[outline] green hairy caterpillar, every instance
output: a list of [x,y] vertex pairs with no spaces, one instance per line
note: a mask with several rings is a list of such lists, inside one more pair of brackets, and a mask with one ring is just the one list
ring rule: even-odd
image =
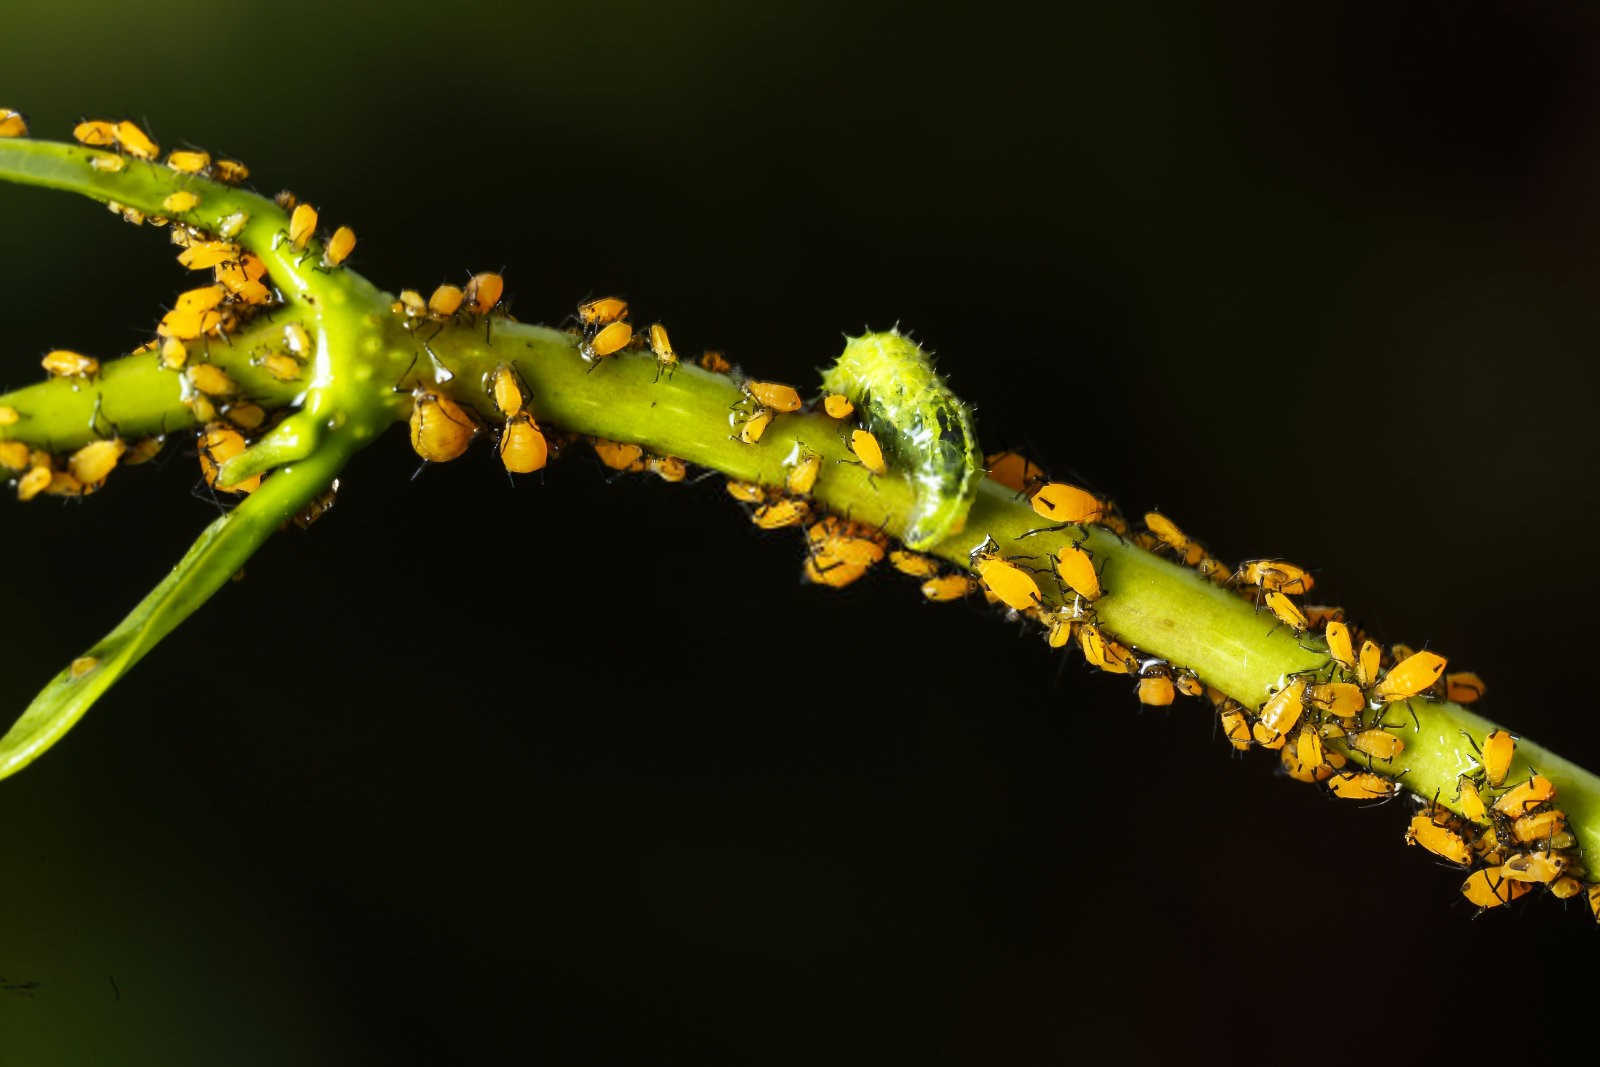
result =
[[850,338],[841,356],[823,375],[824,389],[847,396],[862,412],[867,429],[876,436],[890,460],[909,474],[916,488],[916,500],[904,539],[912,549],[923,550],[962,530],[983,474],[983,458],[970,412],[935,371],[928,355],[911,339],[894,330]]

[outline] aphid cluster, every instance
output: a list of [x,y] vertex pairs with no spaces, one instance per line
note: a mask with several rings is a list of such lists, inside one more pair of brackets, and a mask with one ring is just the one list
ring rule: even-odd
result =
[[[182,292],[157,324],[157,337],[133,350],[134,354],[149,353],[162,367],[181,376],[183,397],[198,423],[197,448],[203,478],[214,488],[219,465],[244,451],[251,436],[270,428],[268,414],[221,368],[205,360],[211,342],[225,340],[256,315],[283,303],[261,259],[234,242],[249,220],[244,212],[227,215],[210,231],[182,219],[202,204],[199,190],[178,190],[165,197],[162,215],[151,215],[111,200],[109,209],[131,223],[167,226],[182,267],[212,272],[212,282]],[[96,431],[111,433],[63,457],[8,441],[0,444],[0,464],[13,473],[18,498],[28,500],[39,494],[81,496],[97,490],[119,463],[138,464],[155,457],[164,442],[161,436],[126,443],[109,420],[96,418]],[[161,158],[160,146],[133,121],[85,120],[74,127],[74,137],[82,144],[107,151],[88,154],[89,168],[111,174],[126,169],[128,159],[154,164]],[[179,149],[168,153],[164,164],[173,171],[234,185],[248,178],[250,170],[237,160],[217,159],[200,149]],[[279,378],[297,377],[310,342],[303,328],[292,322],[285,327],[285,353],[265,353],[258,358]],[[46,354],[40,362],[49,375],[87,383],[101,372],[98,359],[60,348]],[[341,229],[329,243],[324,262],[336,266],[353,248],[354,234]],[[225,491],[248,493],[261,483],[259,475]],[[14,136],[26,133],[25,124],[15,130],[0,111],[0,127]]]

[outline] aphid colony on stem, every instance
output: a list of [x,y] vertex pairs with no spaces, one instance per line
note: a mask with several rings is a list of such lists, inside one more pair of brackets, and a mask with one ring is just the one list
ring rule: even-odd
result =
[[[893,541],[885,530],[825,511],[815,495],[838,470],[795,433],[773,485],[730,479],[725,487],[762,531],[794,528],[804,536],[803,580],[834,589],[854,584],[886,559],[933,603],[976,597],[1037,625],[1049,648],[1078,648],[1087,664],[1127,678],[1142,705],[1168,707],[1180,696],[1209,698],[1230,746],[1274,750],[1287,777],[1324,786],[1336,798],[1386,802],[1401,789],[1390,769],[1406,748],[1398,729],[1413,701],[1474,702],[1487,688],[1472,672],[1451,672],[1437,652],[1381,645],[1350,624],[1338,608],[1298,602],[1316,586],[1312,573],[1283,559],[1256,559],[1228,568],[1169,518],[1152,510],[1133,531],[1112,502],[1080,486],[1051,480],[1043,468],[1015,451],[979,457],[969,436],[970,469],[1026,499],[1042,525],[1022,535],[1066,532],[1053,554],[1009,554],[995,538],[976,530],[965,571]],[[183,268],[211,272],[210,282],[181,292],[142,352],[175,377],[196,424],[196,446],[203,480],[216,491],[246,495],[261,486],[265,473],[223,484],[223,468],[276,426],[278,418],[234,375],[207,359],[211,343],[229,343],[243,325],[285,303],[262,259],[237,242],[251,220],[240,210],[205,228],[180,220],[204,208],[208,189],[172,190],[155,217],[112,201],[111,209],[130,222],[168,225]],[[1327,659],[1317,668],[1281,678],[1258,708],[1245,707],[1181,666],[1143,653],[1107,630],[1098,615],[1116,588],[1092,545],[1094,526],[1175,561],[1252,603],[1266,626],[1286,628],[1304,642],[1325,641]],[[1552,782],[1536,772],[1511,778],[1516,738],[1498,729],[1470,740],[1480,755],[1475,768],[1459,777],[1449,808],[1432,796],[1410,820],[1405,840],[1468,872],[1460,892],[1479,908],[1496,908],[1542,885],[1562,900],[1585,893],[1600,918],[1600,886],[1590,886]],[[405,386],[411,445],[424,462],[443,463],[462,457],[489,423],[495,429],[497,458],[510,475],[540,472],[566,440],[538,425],[530,388],[510,363],[496,364],[470,397],[455,389],[429,344],[447,325],[483,325],[487,335],[504,300],[504,278],[485,271],[432,291],[402,290],[389,309],[434,366],[434,376]],[[869,486],[905,463],[898,427],[880,421],[882,402],[836,379],[810,404],[793,385],[744,377],[718,352],[707,351],[696,361],[702,370],[731,377],[739,392],[729,414],[729,438],[754,447],[807,409],[833,420],[840,459],[864,469]],[[18,497],[86,495],[98,489],[118,466],[146,462],[161,449],[161,437],[125,442],[109,420],[96,420],[98,438],[60,457],[18,440],[0,440],[0,465],[11,471]],[[662,323],[636,338],[625,299],[607,295],[576,308],[576,356],[597,371],[614,355],[646,346],[657,367],[653,385],[670,391],[682,362]],[[283,192],[276,199],[289,218],[268,252],[337,272],[356,247],[355,233],[345,226],[317,244],[318,211]],[[160,147],[133,122],[86,120],[73,133],[84,146],[96,179],[160,160]],[[303,380],[317,358],[317,343],[299,321],[272,326],[275,342],[250,353],[248,362],[279,383]],[[629,442],[590,437],[595,456],[610,471],[652,473],[669,483],[686,481],[687,463]],[[245,165],[187,147],[167,154],[168,178],[192,185],[187,175],[230,183],[249,176]],[[42,358],[44,369],[78,389],[92,387],[102,369],[93,357],[58,348]],[[0,137],[26,136],[26,119],[0,108]],[[308,524],[332,505],[333,487],[302,509],[296,521]],[[15,426],[26,414],[0,405],[0,427]],[[72,665],[74,678],[97,668],[90,658]],[[905,534],[907,545],[934,547]]]

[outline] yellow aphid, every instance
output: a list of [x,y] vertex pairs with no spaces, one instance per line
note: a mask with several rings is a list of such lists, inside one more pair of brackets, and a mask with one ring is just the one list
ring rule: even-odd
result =
[[266,413],[264,409],[258,405],[250,402],[238,402],[228,406],[226,413],[228,420],[241,429],[247,432],[253,432],[257,430],[265,423]]
[[216,228],[217,233],[223,238],[232,239],[242,232],[249,219],[248,213],[242,212],[234,212],[219,219]]
[[1312,704],[1327,713],[1342,718],[1350,718],[1358,715],[1366,704],[1365,698],[1360,688],[1352,683],[1328,683],[1312,685],[1308,688],[1307,696]]
[[5,108],[0,108],[0,137],[12,138],[25,136],[29,133],[25,116],[16,110]]
[[166,165],[170,168],[181,173],[192,174],[202,173],[210,164],[211,158],[208,152],[196,150],[174,150],[168,154]]
[[200,197],[191,191],[182,190],[170,194],[162,200],[163,210],[170,214],[181,214],[190,211],[200,203]]
[[646,468],[664,481],[671,483],[679,483],[685,480],[688,472],[687,464],[681,458],[670,456],[651,456],[646,459]]
[[815,452],[805,451],[790,467],[786,475],[786,486],[790,492],[803,495],[811,492],[817,479],[821,466],[821,456]]
[[180,339],[169,337],[162,340],[160,346],[160,358],[162,365],[168,369],[175,370],[181,369],[186,363],[188,358],[187,346]]
[[241,250],[239,246],[228,241],[209,241],[191,245],[177,256],[180,265],[192,270],[208,269],[223,263],[236,261],[240,258]]
[[751,515],[752,522],[760,528],[770,530],[800,524],[810,518],[810,507],[805,501],[786,498],[782,498],[759,506]]
[[1001,557],[991,539],[972,554],[972,564],[985,586],[1003,603],[1014,610],[1019,611],[1038,606],[1043,600],[1036,582],[1026,571]]
[[1497,787],[1504,782],[1513,758],[1516,738],[1507,731],[1497,729],[1487,736],[1481,754],[1483,767],[1489,785]]
[[1298,722],[1303,712],[1307,680],[1302,677],[1295,677],[1264,703],[1259,715],[1261,725],[1274,734],[1287,734]]
[[759,503],[765,501],[767,494],[766,489],[759,484],[734,480],[729,480],[726,484],[727,493],[735,499],[747,503]]
[[1581,894],[1583,889],[1582,884],[1576,879],[1568,875],[1564,875],[1550,884],[1549,888],[1552,895],[1559,899],[1570,899]]
[[1372,696],[1379,701],[1389,702],[1406,699],[1424,691],[1435,683],[1443,672],[1447,663],[1446,658],[1432,652],[1422,651],[1413,654],[1396,664],[1375,688]]
[[927,600],[935,602],[949,602],[965,598],[975,592],[978,587],[974,580],[963,574],[951,574],[933,578],[924,582],[919,589]]
[[1369,772],[1345,772],[1330,779],[1328,783],[1329,789],[1337,796],[1343,799],[1366,800],[1386,799],[1394,795],[1398,790],[1398,784],[1380,775]]
[[807,529],[808,549],[815,555],[842,560],[854,564],[873,565],[884,559],[885,551],[881,535],[857,523],[840,521],[836,516],[827,516]]
[[713,373],[726,374],[730,373],[733,368],[731,363],[719,352],[711,350],[705,350],[697,362],[701,367]]
[[126,443],[119,438],[111,438],[89,442],[74,452],[68,459],[67,466],[72,475],[85,486],[96,486],[105,481],[127,449]]
[[310,205],[302,203],[296,206],[292,212],[288,231],[291,244],[297,250],[303,249],[317,227],[318,211]]
[[50,375],[62,377],[85,377],[95,375],[99,370],[99,363],[97,359],[68,350],[52,350],[41,361],[41,365]]
[[[1526,815],[1516,819],[1513,825],[1513,835],[1519,843],[1532,843],[1550,841],[1559,835],[1570,836],[1566,834],[1565,813],[1555,808]],[[1565,844],[1557,847],[1570,847]]]
[[1186,670],[1181,670],[1175,675],[1175,680],[1178,691],[1183,695],[1193,698],[1201,697],[1204,693],[1205,687],[1193,673]]
[[1053,614],[1049,619],[1047,625],[1047,645],[1053,649],[1065,647],[1072,639],[1077,618],[1073,613],[1063,610]]
[[941,567],[939,561],[932,557],[902,549],[895,549],[888,554],[892,566],[901,573],[917,578],[929,578],[935,576]]
[[188,311],[175,309],[164,315],[157,328],[158,335],[162,337],[174,337],[184,341],[196,339],[217,328],[223,321],[221,313],[213,310],[203,311]]
[[1412,818],[1405,836],[1407,845],[1419,845],[1428,851],[1458,865],[1465,866],[1470,864],[1472,856],[1470,848],[1464,838],[1448,826],[1437,823],[1431,815],[1424,813]]
[[1243,581],[1270,590],[1274,590],[1293,595],[1303,595],[1315,585],[1312,576],[1304,569],[1282,559],[1262,559],[1247,561],[1241,565],[1237,575]]
[[1475,782],[1465,776],[1458,779],[1458,800],[1463,814],[1469,819],[1475,822],[1483,822],[1487,817],[1487,808]]
[[1372,641],[1368,640],[1363,642],[1356,665],[1356,672],[1357,683],[1364,689],[1372,685],[1376,678],[1380,667],[1382,651],[1380,646]]
[[160,452],[164,444],[164,436],[150,436],[142,439],[134,443],[127,452],[123,461],[125,465],[137,465],[145,463],[156,457]]
[[1325,636],[1328,645],[1330,657],[1339,667],[1348,672],[1355,671],[1355,654],[1352,640],[1348,626],[1343,621],[1333,620],[1326,623]]
[[203,394],[197,392],[183,401],[189,408],[197,423],[206,424],[217,421],[218,413],[214,404]]
[[604,358],[624,349],[632,340],[632,327],[627,322],[619,321],[609,324],[598,331],[591,340],[580,345],[580,355],[589,360]]
[[136,124],[126,119],[117,123],[114,128],[115,138],[120,148],[136,158],[147,161],[153,161],[160,156],[159,146]]
[[1462,882],[1461,892],[1470,902],[1484,909],[1493,908],[1509,902],[1523,895],[1533,887],[1528,883],[1508,878],[1502,868],[1496,866],[1475,871]]
[[116,144],[116,130],[113,123],[97,120],[87,120],[77,124],[73,130],[73,137],[81,143],[96,147],[110,147]]
[[429,306],[417,290],[405,289],[399,293],[395,311],[402,311],[410,317],[419,317],[427,312]]
[[1076,524],[1094,523],[1100,520],[1106,509],[1106,504],[1097,497],[1083,489],[1063,483],[1048,483],[1039,489],[1029,500],[1034,511],[1042,517],[1056,522]]
[[18,422],[20,416],[17,410],[13,407],[9,405],[0,405],[0,427],[13,425]]
[[1219,718],[1225,737],[1233,748],[1239,751],[1247,751],[1251,746],[1252,738],[1250,724],[1243,707],[1235,702],[1226,701],[1219,710]]
[[[488,314],[500,301],[504,291],[504,280],[500,274],[493,272],[482,272],[473,276],[464,290],[464,299],[472,311],[478,314]],[[351,241],[353,245],[354,238],[352,233]]]
[[657,379],[663,373],[670,375],[679,363],[679,358],[672,346],[667,330],[658,322],[649,328],[649,345],[658,362]]
[[760,440],[775,416],[773,412],[767,409],[760,409],[740,423],[737,439],[746,444],[755,444]]
[[94,489],[85,489],[83,483],[73,476],[72,471],[50,471],[50,484],[44,487],[44,491],[52,496],[87,496]]
[[292,211],[298,204],[298,197],[290,190],[285,189],[278,192],[273,196],[273,200],[283,211],[288,212]]
[[118,173],[125,169],[127,164],[126,159],[119,155],[110,154],[102,155],[92,155],[89,161],[92,169],[107,173]]
[[1199,562],[1194,565],[1202,577],[1219,584],[1225,583],[1231,578],[1232,570],[1225,564],[1211,556],[1202,556]]
[[866,574],[870,567],[841,560],[832,560],[810,555],[806,560],[803,570],[804,577],[811,582],[835,588],[841,588],[858,580]]
[[[215,423],[207,426],[201,434],[199,444],[199,459],[206,484],[216,488],[216,478],[220,466],[246,450],[246,440],[238,430],[220,423]],[[262,475],[256,475],[237,485],[228,487],[224,491],[232,493],[251,493],[260,486]]]
[[1138,687],[1138,699],[1141,704],[1148,706],[1168,706],[1173,703],[1176,695],[1175,687],[1170,675],[1163,671],[1142,675]]
[[52,479],[52,471],[49,466],[37,465],[30,468],[17,482],[17,496],[19,500],[25,502],[32,499],[49,487]]
[[1156,537],[1159,541],[1177,551],[1187,565],[1195,566],[1204,559],[1204,548],[1192,540],[1171,520],[1158,512],[1152,511],[1145,514],[1145,525]]
[[248,179],[250,171],[247,165],[237,160],[225,159],[217,159],[213,165],[213,178],[225,184],[236,185]]
[[1526,814],[1554,797],[1557,792],[1552,782],[1543,776],[1533,774],[1528,781],[1519,784],[1497,800],[1494,806],[1494,810],[1516,817]]
[[1470,704],[1481,698],[1486,691],[1486,685],[1479,676],[1472,672],[1451,672],[1445,676],[1446,699],[1464,705]]
[[413,409],[410,418],[410,437],[415,453],[428,462],[447,462],[456,459],[466,451],[477,431],[476,423],[468,413],[446,395],[419,389],[414,395]]
[[14,440],[0,440],[0,467],[15,471],[26,470],[30,465],[30,459],[31,451],[25,442]]
[[202,312],[218,307],[222,302],[226,294],[225,288],[221,285],[210,285],[186,291],[176,298],[174,310],[182,312]]
[[1077,594],[1087,600],[1099,599],[1102,592],[1098,576],[1091,555],[1078,545],[1066,544],[1059,549],[1054,564],[1057,573],[1065,584]]
[[887,468],[881,447],[876,437],[869,431],[855,428],[852,432],[849,444],[849,449],[869,472],[876,475],[886,474]]
[[[1308,725],[1298,731],[1294,748],[1298,760],[1304,768],[1314,771],[1322,771],[1325,767],[1329,774],[1334,769],[1328,762],[1328,754],[1321,737],[1315,729]],[[1319,777],[1327,777],[1326,773]]]
[[1286,747],[1287,735],[1271,730],[1262,723],[1258,721],[1251,724],[1250,731],[1251,736],[1255,743],[1270,750],[1281,750]]
[[544,436],[530,415],[523,413],[512,416],[506,423],[502,431],[499,444],[499,456],[506,470],[515,474],[526,474],[540,470],[546,465],[548,454],[548,445]]
[[501,363],[490,375],[490,394],[496,408],[502,416],[509,418],[522,410],[526,400],[516,372],[509,365]]
[[1547,884],[1564,874],[1571,862],[1560,853],[1540,852],[1514,854],[1505,860],[1500,870],[1508,878],[1523,882]]
[[985,461],[988,478],[1018,493],[1031,494],[1048,482],[1048,477],[1042,467],[1014,451],[1003,451],[987,455]]
[[137,209],[120,203],[116,201],[107,201],[107,209],[112,213],[118,215],[125,221],[136,226],[140,225],[145,221],[146,215]]
[[290,322],[285,324],[283,331],[286,346],[291,354],[299,358],[305,358],[310,354],[312,345],[311,339],[305,328],[299,322]]
[[98,665],[98,658],[90,656],[82,656],[74,659],[69,666],[69,675],[71,679],[76,680],[81,678],[92,672]]
[[844,419],[854,412],[855,408],[854,404],[843,394],[829,393],[823,399],[823,409],[828,416],[835,419]]
[[643,469],[643,448],[636,444],[616,442],[596,437],[592,443],[597,456],[606,467],[621,471],[635,471]]
[[274,378],[280,381],[292,381],[298,379],[302,372],[302,365],[291,356],[284,353],[273,352],[261,357],[259,361]]
[[352,228],[342,225],[336,229],[324,247],[323,260],[324,265],[333,266],[341,265],[348,257],[356,245],[356,236]]
[[238,392],[238,385],[220,368],[212,364],[204,363],[198,363],[188,366],[187,377],[197,390],[211,396],[230,396]]
[[1264,602],[1273,615],[1283,624],[1298,634],[1306,631],[1309,623],[1305,616],[1289,597],[1280,591],[1268,589],[1264,593]]
[[1077,633],[1086,662],[1109,673],[1132,674],[1137,668],[1137,661],[1128,648],[1109,637],[1094,623],[1085,621],[1078,624]]
[[603,297],[580,305],[578,309],[579,320],[586,327],[601,327],[625,318],[628,312],[628,306],[625,300],[617,297]]
[[797,390],[790,386],[778,383],[759,381],[749,381],[745,383],[745,390],[762,405],[781,413],[788,413],[798,411],[802,405],[802,400]]
[[1349,734],[1349,742],[1353,748],[1376,759],[1390,761],[1404,749],[1404,743],[1400,738],[1389,732],[1380,728],[1372,728]]

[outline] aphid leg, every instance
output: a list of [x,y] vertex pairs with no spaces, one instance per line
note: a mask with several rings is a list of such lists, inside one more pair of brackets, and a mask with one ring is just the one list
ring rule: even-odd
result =
[[1064,523],[1030,530],[1015,536],[1013,540],[1018,540],[1039,534],[1057,532],[1075,524],[1067,523]]

